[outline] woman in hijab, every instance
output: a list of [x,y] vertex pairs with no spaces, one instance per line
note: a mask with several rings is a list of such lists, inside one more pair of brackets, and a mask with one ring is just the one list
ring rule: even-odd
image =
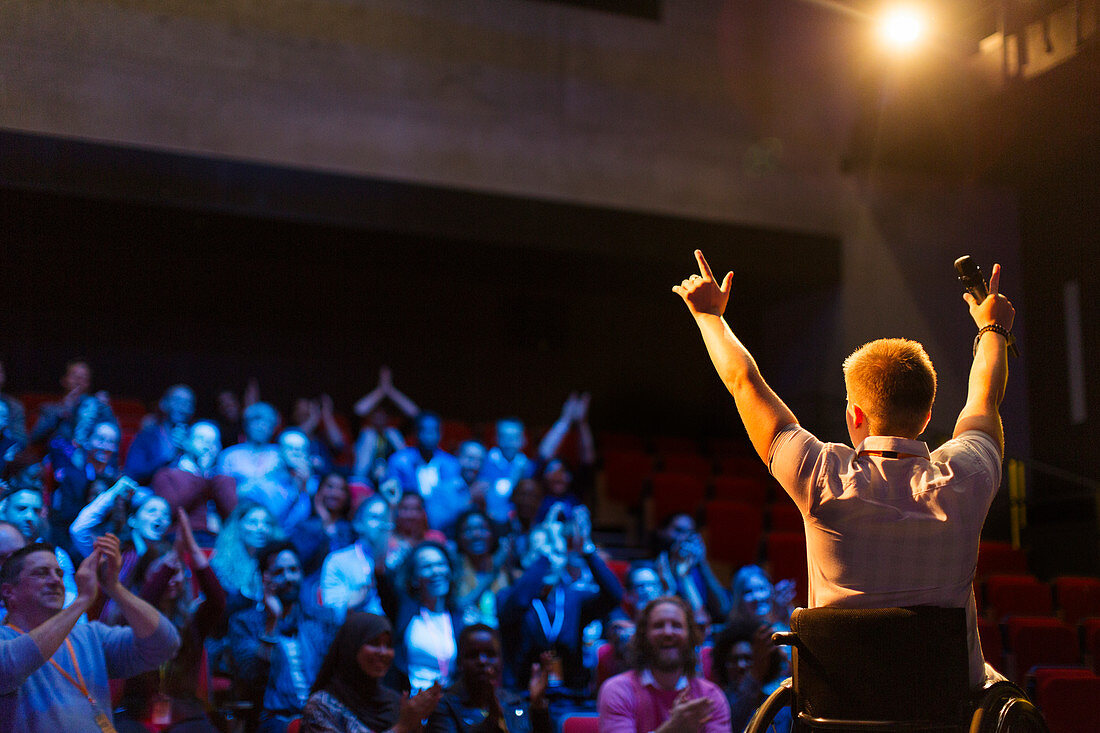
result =
[[437,684],[412,698],[400,694],[382,685],[381,680],[386,674],[394,658],[392,627],[386,617],[352,610],[347,616],[325,657],[302,715],[301,733],[380,733],[387,730],[396,733],[413,733],[420,729],[420,722],[432,714],[442,695],[442,688]]

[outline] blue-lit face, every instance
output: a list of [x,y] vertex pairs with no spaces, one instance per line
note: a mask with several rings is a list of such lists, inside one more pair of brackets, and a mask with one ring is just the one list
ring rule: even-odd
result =
[[424,450],[435,450],[438,446],[441,439],[441,426],[439,421],[433,418],[424,418],[417,424],[417,437],[418,447]]
[[171,515],[169,506],[165,500],[159,497],[152,497],[139,507],[129,521],[130,525],[134,532],[147,541],[154,542],[161,540],[171,524]]
[[274,416],[269,414],[264,411],[257,411],[246,416],[243,427],[245,435],[249,442],[260,444],[265,444],[270,443],[276,426],[276,420]]
[[169,391],[162,400],[162,410],[170,423],[177,424],[189,422],[195,411],[195,400],[193,392],[188,388],[180,386]]
[[420,549],[414,561],[414,571],[416,579],[423,594],[436,599],[445,597],[449,593],[451,578],[451,570],[445,556],[437,549],[431,546]]
[[504,456],[510,460],[523,448],[525,441],[523,424],[511,420],[500,422],[497,427],[497,444]]

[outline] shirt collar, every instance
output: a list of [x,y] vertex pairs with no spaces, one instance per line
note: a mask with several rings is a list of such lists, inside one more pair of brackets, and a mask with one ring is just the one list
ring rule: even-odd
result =
[[[659,689],[663,689],[658,685],[649,668],[644,668],[640,676],[641,685],[653,687]],[[682,675],[678,680],[674,689],[678,691],[688,688],[688,681],[687,677]]]
[[891,451],[910,454],[929,459],[930,455],[927,444],[922,441],[897,437],[872,435],[865,438],[856,449],[857,453],[864,450],[873,451]]

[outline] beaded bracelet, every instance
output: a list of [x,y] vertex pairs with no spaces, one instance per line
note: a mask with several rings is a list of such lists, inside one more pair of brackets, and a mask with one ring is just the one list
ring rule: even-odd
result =
[[999,324],[993,323],[980,328],[973,342],[972,355],[976,355],[981,336],[986,332],[991,331],[999,334],[1005,338],[1007,345],[1011,346],[1015,340],[1010,331]]

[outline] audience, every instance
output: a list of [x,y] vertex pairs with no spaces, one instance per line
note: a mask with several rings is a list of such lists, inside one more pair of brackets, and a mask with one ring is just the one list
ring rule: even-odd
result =
[[[9,613],[0,634],[0,730],[33,733],[100,733],[114,729],[109,678],[125,679],[155,668],[171,659],[181,644],[176,630],[157,610],[125,588],[118,576],[122,563],[118,540],[111,534],[96,539],[94,548],[76,572],[77,595],[72,604],[65,606],[62,573],[51,545],[33,543],[13,553],[0,568],[0,595]],[[110,628],[97,622],[77,623],[84,613],[95,603],[100,589],[118,605],[128,625]],[[68,653],[59,656],[81,681],[80,687],[70,681],[72,677],[53,656],[64,646]]]
[[[470,438],[452,456],[441,449],[442,421],[397,391],[385,367],[376,388],[354,406],[366,421],[346,466],[333,401],[326,396],[294,403],[293,426],[275,436],[279,418],[250,379],[243,415],[233,392],[218,395],[218,421],[194,421],[195,394],[182,384],[165,389],[156,419],[146,423],[125,455],[119,456],[120,431],[102,395],[90,396],[90,369],[76,361],[65,372],[66,398],[44,409],[35,431],[49,438],[50,506],[33,480],[0,493],[0,557],[40,538],[44,519],[53,537],[101,565],[119,564],[110,588],[137,591],[177,629],[184,645],[160,673],[128,674],[116,720],[120,733],[154,722],[182,733],[216,731],[207,701],[196,694],[205,651],[213,671],[234,680],[227,699],[254,705],[244,716],[246,733],[281,733],[299,716],[302,731],[419,731],[424,720],[432,731],[550,731],[568,712],[595,710],[595,640],[605,628],[613,650],[600,655],[602,727],[669,731],[684,726],[710,731],[742,724],[790,667],[768,638],[788,620],[794,584],[772,585],[760,568],[748,565],[734,579],[731,598],[713,574],[693,517],[676,514],[661,526],[653,558],[632,562],[622,588],[593,543],[588,506],[594,497],[595,449],[587,419],[589,395],[571,393],[532,458],[525,455],[526,427],[518,417],[498,420],[492,449]],[[714,672],[722,691],[695,677],[696,649],[705,627],[728,619],[729,627],[717,637]],[[69,589],[61,604],[97,611],[82,600],[69,554],[58,548],[53,559]],[[415,446],[407,447],[383,410],[387,403],[414,420]],[[11,400],[0,393],[0,458],[22,445],[10,442]],[[102,609],[102,621],[127,624],[127,607],[113,601]],[[572,468],[556,454],[573,429],[577,438]],[[694,702],[677,699],[686,688]]]
[[278,487],[272,488],[281,465],[279,448],[271,443],[279,419],[273,407],[266,403],[257,402],[246,407],[243,414],[243,430],[245,442],[225,448],[218,457],[216,464],[217,473],[235,478],[239,497],[248,498],[256,495],[265,496],[270,493],[280,491]]
[[[19,403],[13,400],[10,402],[0,397],[0,479],[8,473],[8,465],[14,462],[17,456],[26,446],[26,439],[24,434],[17,429],[10,429],[14,403],[17,407]],[[0,375],[2,375],[2,365],[0,365]],[[21,409],[20,405],[17,409]]]
[[8,410],[7,420],[1,432],[4,437],[22,446],[26,446],[28,442],[25,413],[23,403],[11,395],[3,391],[6,384],[6,372],[4,363],[0,360],[0,402],[4,403]]
[[704,628],[711,622],[721,622],[727,615],[729,608],[727,595],[707,561],[705,545],[697,530],[695,520],[688,514],[675,514],[665,519],[657,533],[658,554],[657,567],[667,588],[685,600],[692,610],[694,619]]
[[382,605],[396,632],[395,667],[390,677],[400,689],[424,690],[437,683],[447,686],[455,666],[457,633],[462,629],[463,610],[458,607],[452,562],[446,547],[436,541],[424,541],[409,551],[397,571],[376,568]]
[[[725,693],[730,706],[730,717],[733,730],[743,730],[759,706],[767,696],[766,686],[781,675],[784,665],[783,653],[771,640],[772,631],[767,627],[758,625],[751,620],[742,619],[729,624],[716,638],[712,655],[712,672],[714,680]],[[776,717],[775,731],[785,731],[790,729],[790,719],[789,714]]]
[[114,484],[120,475],[117,462],[120,432],[113,420],[95,424],[83,442],[55,440],[51,442],[48,455],[55,484],[49,513],[50,539],[53,544],[64,549],[71,554],[77,554],[70,537],[70,527],[82,509],[97,496]]
[[463,628],[458,641],[459,672],[457,681],[447,692],[429,720],[428,731],[434,733],[551,733],[552,725],[546,693],[548,685],[548,668],[554,663],[549,653],[532,665],[527,702],[518,694],[499,689],[501,674],[501,644],[495,630],[483,624],[474,624]]
[[40,407],[37,420],[28,440],[31,445],[59,438],[64,442],[81,441],[82,436],[77,433],[77,423],[83,421],[89,426],[103,422],[116,422],[106,392],[90,394],[92,375],[91,368],[85,361],[78,359],[69,362],[60,381],[65,393],[60,401],[47,403]]
[[[42,490],[39,486],[25,484],[12,487],[0,495],[0,520],[9,523],[18,529],[27,544],[42,543],[44,526],[43,517],[44,506]],[[69,553],[61,547],[54,545],[53,550],[56,562],[61,570],[64,590],[64,605],[67,607],[75,601],[78,589],[75,580],[75,567]]]
[[[187,514],[195,536],[202,547],[212,548],[219,528],[237,505],[236,483],[232,477],[213,474],[213,466],[221,449],[219,428],[211,421],[198,421],[191,426],[183,445],[183,452],[172,466],[162,468],[154,474],[151,485],[153,492],[167,501],[173,513],[182,508]],[[213,504],[215,515],[211,518],[210,505]]]
[[425,499],[422,495],[410,490],[403,493],[396,504],[393,536],[400,548],[408,550],[426,540],[441,543],[445,542],[445,536],[439,530],[430,528]]
[[411,698],[400,694],[382,683],[395,657],[392,627],[385,617],[370,613],[352,611],[338,631],[323,660],[302,715],[301,733],[364,733],[368,732],[418,733],[422,721],[432,714],[442,694],[442,688],[438,683]]
[[260,711],[257,726],[258,733],[284,733],[291,720],[300,716],[320,667],[321,661],[336,632],[334,618],[328,609],[303,603],[300,597],[302,573],[300,560],[292,544],[283,542],[270,545],[260,552],[257,559],[261,572],[263,592],[261,604],[236,613],[230,621],[229,636],[236,676]]
[[652,601],[643,608],[638,618],[638,627],[632,641],[632,670],[612,677],[601,686],[598,695],[600,730],[607,733],[635,733],[640,730],[661,733],[698,730],[706,733],[730,733],[730,710],[725,695],[715,684],[696,676],[696,647],[703,642],[701,630],[694,621],[692,609],[679,597],[667,596]]
[[378,614],[383,613],[375,582],[376,562],[385,566],[392,525],[390,505],[381,495],[374,495],[363,501],[357,509],[351,524],[358,539],[350,546],[331,552],[324,561],[321,572],[320,589],[322,604],[330,608],[342,619],[349,610],[360,610]]
[[326,393],[315,400],[300,398],[295,401],[292,416],[296,428],[307,437],[309,442],[308,453],[313,472],[320,475],[330,473],[334,468],[334,460],[345,450],[345,441],[343,433],[336,422],[332,398]]
[[257,557],[270,543],[282,541],[286,536],[267,508],[247,501],[238,505],[219,534],[215,544],[211,564],[220,582],[230,596],[239,595],[246,601],[256,602],[262,599],[262,587]]
[[338,473],[332,472],[322,478],[312,498],[312,513],[292,528],[291,537],[303,561],[303,571],[308,578],[318,574],[325,559],[332,553],[352,544],[356,537],[350,519],[352,499],[347,480]]
[[[170,509],[166,501],[137,486],[128,477],[123,477],[112,487],[98,496],[82,510],[72,524],[70,531],[74,547],[84,557],[91,552],[97,537],[110,533],[120,537],[122,563],[119,579],[130,591],[139,592],[144,582],[148,567],[169,550],[170,544],[164,538],[172,523]],[[120,621],[117,607],[109,601],[99,614],[104,623],[113,624]]]
[[600,557],[591,538],[591,525],[587,510],[577,507],[567,529],[579,540],[580,554],[590,571],[595,585],[573,583],[564,572],[567,566],[566,521],[559,509],[552,510],[545,523],[531,532],[530,549],[524,561],[525,570],[519,579],[498,594],[497,609],[505,652],[505,685],[513,689],[526,687],[529,679],[531,665],[539,660],[543,652],[554,652],[561,664],[550,671],[551,696],[585,697],[590,680],[590,670],[585,667],[582,656],[583,630],[589,623],[604,617],[622,601],[622,587]]
[[431,498],[437,489],[450,491],[460,476],[460,467],[456,458],[439,447],[441,436],[441,420],[438,415],[428,412],[419,412],[414,422],[417,445],[400,450],[392,454],[388,460],[388,476],[397,480],[403,491],[419,493],[423,498]]
[[525,427],[521,419],[508,417],[500,420],[496,424],[496,445],[488,450],[484,460],[480,478],[487,483],[486,511],[495,522],[503,522],[507,520],[510,496],[515,485],[520,479],[531,478],[535,475],[536,465],[521,451],[526,443]]
[[469,509],[461,515],[456,523],[456,543],[460,564],[458,583],[459,604],[464,610],[464,621],[467,625],[479,623],[495,628],[498,624],[496,609],[496,594],[508,584],[508,576],[504,568],[508,555],[508,542],[501,543],[494,531],[488,516],[478,509]]
[[[152,718],[170,724],[172,733],[218,733],[207,714],[205,704],[197,695],[202,668],[204,641],[215,629],[226,610],[226,595],[209,565],[206,555],[194,537],[187,514],[181,508],[177,513],[177,530],[173,550],[151,565],[140,595],[175,626],[181,638],[181,646],[176,655],[161,672],[150,672],[128,679],[123,689],[121,705],[126,717],[135,724],[132,730],[141,733],[147,729],[136,727],[141,721]],[[200,594],[196,596],[192,591],[191,576],[196,580]]]
[[390,456],[406,447],[400,431],[390,423],[390,417],[382,405],[387,399],[401,411],[404,416],[413,419],[421,412],[415,403],[394,387],[391,370],[383,365],[379,373],[379,382],[376,388],[355,403],[352,411],[365,421],[355,445],[354,477],[366,478],[372,471],[372,467],[380,461],[384,463]]
[[158,415],[138,432],[128,450],[124,470],[126,474],[140,484],[148,484],[158,469],[172,464],[184,452],[190,423],[195,411],[195,395],[187,385],[178,384],[167,388],[158,405]]

